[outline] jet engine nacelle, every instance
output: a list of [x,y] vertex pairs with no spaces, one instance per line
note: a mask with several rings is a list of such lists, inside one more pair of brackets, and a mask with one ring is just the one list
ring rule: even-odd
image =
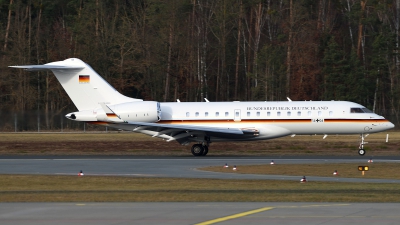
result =
[[124,122],[122,121],[131,122],[158,122],[161,118],[161,110],[159,102],[151,101],[139,101],[135,102],[131,102],[113,105],[107,105],[108,108],[112,110],[115,114],[106,113],[103,108],[96,112],[97,116],[97,120],[102,121],[107,121]]

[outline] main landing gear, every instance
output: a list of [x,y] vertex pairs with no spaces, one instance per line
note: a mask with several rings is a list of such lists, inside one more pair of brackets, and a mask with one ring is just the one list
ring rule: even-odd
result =
[[364,134],[362,134],[360,135],[361,139],[361,140],[358,152],[360,154],[358,155],[364,156],[366,152],[364,149],[364,145],[368,143],[369,142],[365,142],[364,139],[370,134],[366,134],[364,137]]
[[199,144],[194,144],[191,149],[192,154],[195,156],[205,156],[208,152],[208,147],[207,145]]
[[210,142],[210,138],[209,137],[205,137],[203,143],[195,144],[192,146],[191,151],[194,156],[203,156],[207,155],[208,151],[208,147]]

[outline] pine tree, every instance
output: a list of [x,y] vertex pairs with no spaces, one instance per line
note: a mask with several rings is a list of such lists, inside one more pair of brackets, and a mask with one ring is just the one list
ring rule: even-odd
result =
[[322,71],[323,81],[322,88],[323,86],[323,100],[344,100],[346,97],[346,85],[345,81],[346,79],[345,72],[347,66],[343,51],[339,47],[334,38],[335,37],[331,37],[326,48],[324,53],[324,57],[322,60],[323,67]]

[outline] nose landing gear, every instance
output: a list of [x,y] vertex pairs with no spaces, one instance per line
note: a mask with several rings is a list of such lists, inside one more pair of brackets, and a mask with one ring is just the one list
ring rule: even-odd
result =
[[361,140],[358,152],[360,154],[358,155],[364,156],[366,152],[364,149],[364,145],[368,143],[369,142],[365,142],[364,139],[370,134],[366,134],[364,137],[364,134],[361,134],[360,136]]

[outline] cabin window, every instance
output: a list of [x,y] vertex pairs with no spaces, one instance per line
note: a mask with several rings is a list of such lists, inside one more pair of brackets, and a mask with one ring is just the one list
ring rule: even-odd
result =
[[322,112],[320,111],[318,111],[318,116],[321,116],[322,114]]
[[225,112],[225,117],[228,117],[229,115],[229,113],[227,112]]
[[189,117],[190,115],[190,113],[188,112],[186,112],[186,117]]
[[195,115],[197,118],[199,116],[199,112],[196,112]]
[[298,111],[297,114],[297,116],[301,116],[301,111]]
[[287,116],[291,116],[291,112],[289,110],[287,113]]
[[238,117],[239,117],[239,112],[235,112],[235,116]]
[[277,112],[277,116],[280,116],[281,114],[281,112]]
[[309,117],[312,116],[312,112],[310,111],[308,111],[308,115]]
[[215,115],[217,117],[219,117],[219,112],[216,112]]
[[258,112],[256,113],[257,117],[260,117],[260,112]]
[[247,112],[247,117],[250,117],[250,112]]
[[271,113],[272,112],[267,112],[267,116],[270,117]]
[[333,116],[333,111],[329,111],[329,116]]
[[208,112],[205,112],[205,117],[208,117]]

